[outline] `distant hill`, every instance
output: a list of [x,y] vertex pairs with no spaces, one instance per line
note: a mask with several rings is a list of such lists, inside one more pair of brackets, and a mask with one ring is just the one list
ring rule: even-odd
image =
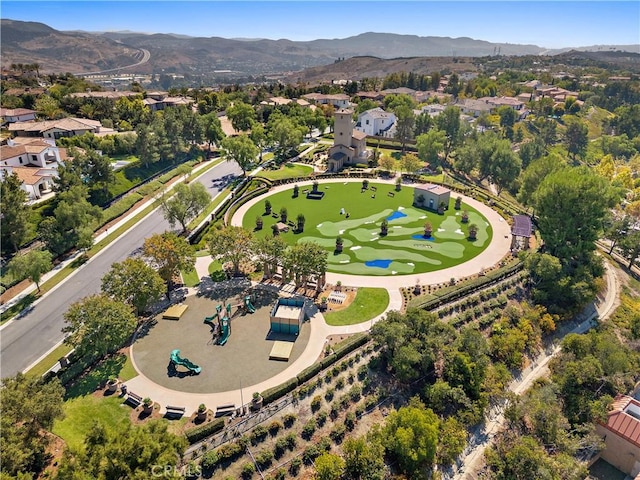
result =
[[6,68],[13,63],[38,63],[42,72],[69,72],[79,74],[107,70],[134,73],[167,73],[205,75],[221,70],[229,70],[241,75],[260,75],[289,73],[324,65],[331,65],[338,59],[354,57],[376,57],[380,59],[396,59],[400,57],[452,57],[463,58],[496,55],[538,55],[547,50],[535,45],[493,43],[464,37],[458,38],[390,34],[369,32],[343,39],[323,39],[301,42],[287,40],[207,38],[163,33],[149,34],[127,31],[90,33],[81,31],[61,32],[41,23],[25,22],[3,19],[0,26],[0,39],[2,50],[2,66]]

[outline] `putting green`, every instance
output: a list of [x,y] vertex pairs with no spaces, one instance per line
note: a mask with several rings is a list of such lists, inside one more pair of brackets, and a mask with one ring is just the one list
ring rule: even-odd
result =
[[[314,241],[328,249],[328,271],[362,275],[397,275],[422,273],[448,268],[465,262],[487,249],[492,237],[492,229],[486,218],[464,202],[460,211],[454,210],[455,194],[451,198],[449,209],[442,215],[412,205],[413,199],[413,188],[405,185],[398,193],[393,185],[371,182],[368,190],[362,191],[362,182],[353,182],[320,184],[319,190],[326,193],[321,200],[309,200],[303,192],[311,187],[300,188],[300,195],[293,199],[293,188],[265,196],[248,210],[243,219],[243,227],[254,230],[257,216],[264,221],[263,229],[254,233],[259,236],[272,235],[271,226],[281,220],[265,213],[265,200],[270,199],[272,212],[279,213],[282,207],[287,208],[288,220],[296,223],[299,213],[305,216],[305,227],[303,232],[298,232],[293,229],[280,235],[290,244],[302,241]],[[336,236],[343,237],[343,253],[334,252]],[[478,227],[475,241],[468,238],[468,228],[473,223]],[[429,221],[432,226],[432,238],[424,239],[424,224]],[[386,218],[388,222],[388,235],[381,236],[381,224]],[[469,215],[469,221],[464,225],[461,220],[461,214],[465,209]]]

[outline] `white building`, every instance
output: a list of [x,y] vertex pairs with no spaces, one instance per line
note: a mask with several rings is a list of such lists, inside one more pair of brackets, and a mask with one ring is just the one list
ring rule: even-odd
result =
[[375,136],[392,137],[396,120],[395,115],[380,108],[375,108],[366,111],[359,114],[355,129],[369,136]]

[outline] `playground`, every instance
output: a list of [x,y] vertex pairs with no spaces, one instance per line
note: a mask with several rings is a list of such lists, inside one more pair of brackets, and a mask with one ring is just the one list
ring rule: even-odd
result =
[[[487,248],[492,241],[493,230],[487,219],[475,209],[463,202],[459,210],[454,209],[455,195],[451,197],[447,210],[442,214],[414,205],[414,187],[403,184],[398,192],[394,184],[371,182],[364,189],[361,180],[339,183],[319,183],[318,191],[324,193],[321,199],[307,199],[311,186],[301,187],[298,196],[294,196],[294,187],[262,197],[251,206],[242,218],[242,226],[254,230],[257,216],[263,218],[263,228],[254,232],[258,236],[273,235],[271,225],[281,223],[280,209],[287,208],[288,231],[281,230],[280,236],[289,244],[307,240],[317,242],[329,251],[328,268],[329,272],[369,276],[415,274],[435,271],[458,265],[475,257]],[[299,213],[305,216],[304,230],[300,233],[295,226]],[[475,239],[469,238],[469,228],[472,224],[478,226]],[[336,239],[339,235],[343,239],[342,252],[336,251]],[[425,225],[428,221],[432,225],[431,235],[425,237]],[[268,198],[272,206],[271,215],[265,212],[265,202]],[[462,214],[468,212],[468,222],[462,222]],[[382,231],[385,220],[387,229]]]
[[[309,341],[310,329],[309,323],[303,323],[297,336],[271,332],[271,313],[278,296],[276,292],[265,289],[252,289],[250,301],[244,291],[227,298],[228,292],[209,291],[199,295],[187,296],[183,303],[188,306],[178,321],[164,319],[162,314],[158,315],[147,330],[140,335],[132,349],[132,355],[138,370],[150,380],[166,388],[192,393],[214,393],[236,390],[242,385],[247,386],[259,383],[281,372],[301,355]],[[295,339],[288,361],[268,360],[274,344],[278,341]],[[218,322],[218,309],[221,317]]]

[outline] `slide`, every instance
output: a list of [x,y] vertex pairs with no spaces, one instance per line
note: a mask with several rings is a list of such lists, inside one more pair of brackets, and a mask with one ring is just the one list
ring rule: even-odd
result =
[[201,367],[193,363],[185,358],[180,358],[180,349],[176,349],[171,352],[170,358],[172,363],[186,367],[190,372],[197,374],[201,373]]
[[230,335],[230,327],[229,318],[225,316],[222,320],[221,329],[221,334],[220,338],[218,342],[219,345],[225,345]]
[[215,326],[216,324],[217,316],[207,316],[206,318],[205,316],[203,323],[207,324],[211,326]]
[[251,298],[250,296],[246,296],[244,300],[245,307],[249,313],[255,313],[255,308],[251,303]]

